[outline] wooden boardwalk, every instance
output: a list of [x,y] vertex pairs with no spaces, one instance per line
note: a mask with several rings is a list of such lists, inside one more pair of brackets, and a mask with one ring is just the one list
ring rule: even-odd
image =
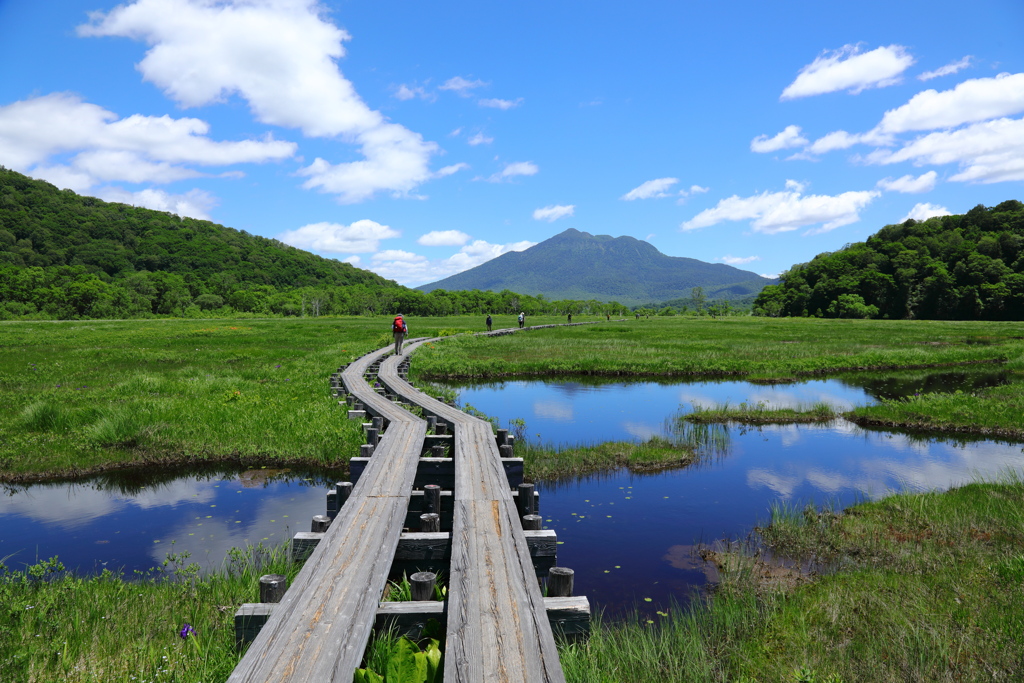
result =
[[[403,379],[401,366],[425,339],[405,344],[405,356],[393,356],[387,347],[356,360],[340,375],[346,392],[361,405],[367,418],[380,418],[385,429],[350,494],[327,531],[317,545],[280,604],[276,605],[228,681],[232,683],[349,682],[361,661],[376,620],[389,610],[380,601],[400,543],[408,548],[414,534],[401,534],[412,514],[410,501],[427,445],[441,439],[427,436],[427,422],[402,407],[401,402],[420,407],[424,415],[447,427],[454,470],[450,535],[440,533],[433,543],[446,545],[448,588],[446,603],[419,603],[418,612],[435,613],[447,623],[443,673],[447,683],[491,682],[532,683],[564,681],[550,621],[558,609],[571,617],[581,611],[579,601],[542,597],[531,549],[537,554],[543,532],[524,532],[504,464],[490,424],[423,394]],[[365,378],[372,375],[391,398],[378,394]]]

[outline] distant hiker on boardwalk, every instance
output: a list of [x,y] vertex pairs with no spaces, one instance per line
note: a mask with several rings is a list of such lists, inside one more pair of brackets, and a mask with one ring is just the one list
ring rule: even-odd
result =
[[567,317],[567,321],[570,325],[572,322],[572,315],[570,312]]
[[492,318],[490,314],[488,314],[486,318],[486,327],[488,332],[492,331]]
[[519,327],[521,330],[524,326],[525,318],[525,314],[524,312],[520,312],[518,316],[518,321]]
[[402,344],[408,332],[407,324],[405,322],[402,315],[398,314],[394,319],[392,329],[395,345],[395,355],[402,355]]

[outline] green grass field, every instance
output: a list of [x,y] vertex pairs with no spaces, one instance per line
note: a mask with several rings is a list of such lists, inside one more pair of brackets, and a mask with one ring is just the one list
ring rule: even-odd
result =
[[[591,643],[561,648],[569,681],[861,681],[1012,680],[1021,675],[1024,616],[1020,586],[1024,576],[1023,483],[1013,478],[1005,483],[972,485],[949,493],[902,495],[856,507],[845,513],[779,510],[762,535],[779,553],[815,557],[836,570],[809,582],[764,582],[765,568],[742,554],[720,557],[728,578],[715,598],[691,612],[666,606],[656,622],[598,623]],[[386,317],[302,320],[19,322],[0,325],[0,481],[79,475],[115,466],[226,461],[344,467],[363,437],[329,396],[327,377],[337,366],[390,341]],[[1011,372],[1011,384],[970,394],[933,394],[857,410],[848,416],[950,431],[1024,430],[1023,323],[991,323],[659,318],[537,331],[497,338],[454,337],[417,353],[411,366],[416,377],[474,377],[568,373],[677,376],[730,375],[761,380],[784,380],[841,370],[1001,362]],[[183,682],[224,680],[236,661],[230,618],[239,603],[254,600],[258,574],[294,568],[244,562],[238,566],[204,578],[164,568],[144,577],[68,577],[46,561],[27,573],[0,573],[0,668],[11,681],[173,680]],[[560,477],[608,468],[678,466],[695,458],[696,447],[714,445],[705,425],[694,425],[692,443],[604,444],[558,450],[520,445],[530,476]],[[413,336],[454,335],[483,328],[483,320],[465,317],[409,321]],[[198,638],[183,639],[177,634],[186,621],[196,628]],[[510,316],[495,321],[497,328],[515,326]],[[562,322],[533,318],[531,324]]]
[[[81,475],[112,467],[221,461],[343,468],[362,440],[358,427],[347,422],[329,395],[327,378],[339,365],[389,342],[389,318],[338,318],[217,321],[171,320],[0,323],[0,481],[25,481],[40,477]],[[412,367],[412,378],[479,377],[573,373],[694,377],[724,375],[777,381],[849,369],[926,367],[999,361],[1014,373],[1024,370],[1024,323],[911,322],[741,318],[718,319],[658,318],[539,330],[489,339],[459,333],[483,330],[483,320],[476,316],[410,320],[412,336],[457,335],[417,352]],[[936,395],[855,411],[854,419],[950,430],[1000,430],[1003,435],[1024,434],[1024,383],[1016,382],[978,395]],[[514,316],[496,317],[495,328],[515,327]],[[536,317],[530,324],[560,323],[562,318]],[[658,460],[666,455],[647,449]],[[623,459],[603,459],[611,466]]]

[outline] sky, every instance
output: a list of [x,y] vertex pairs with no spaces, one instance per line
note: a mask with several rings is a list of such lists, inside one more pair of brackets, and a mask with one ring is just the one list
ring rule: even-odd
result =
[[817,255],[865,239],[885,225],[1024,198],[1024,4],[1018,0],[856,0],[633,1],[520,0],[514,3],[335,0],[0,0],[0,165],[87,195],[209,220],[356,265],[411,287],[436,281],[512,250],[527,248],[567,229],[647,240],[664,253],[731,265],[772,277]]

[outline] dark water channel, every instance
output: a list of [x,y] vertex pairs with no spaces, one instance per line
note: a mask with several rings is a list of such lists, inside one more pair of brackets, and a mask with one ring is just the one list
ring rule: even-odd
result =
[[168,553],[190,552],[189,562],[197,562],[204,571],[221,568],[229,549],[253,544],[280,545],[298,531],[308,531],[312,515],[324,514],[327,488],[338,478],[316,473],[268,469],[242,470],[218,470],[203,472],[136,471],[128,473],[113,473],[88,480],[4,487],[0,493],[0,559],[12,570],[57,555],[66,566],[84,573],[123,568],[126,574],[147,570],[163,562]]
[[[575,569],[576,589],[613,615],[636,606],[652,615],[672,599],[683,600],[710,579],[693,552],[696,543],[745,538],[755,525],[768,519],[773,504],[846,506],[896,490],[940,490],[981,477],[993,478],[1006,469],[1024,469],[1022,445],[987,441],[943,440],[862,428],[840,419],[830,424],[722,428],[718,448],[708,447],[701,463],[684,469],[653,474],[634,474],[624,471],[561,482],[538,482],[545,525],[559,533],[559,564]],[[503,427],[516,418],[526,421],[527,438],[553,444],[597,443],[612,440],[644,440],[652,436],[679,437],[676,415],[697,405],[763,403],[775,407],[805,406],[822,401],[842,410],[890,398],[934,391],[969,391],[1006,382],[1001,371],[984,371],[851,376],[780,385],[758,385],[745,382],[596,382],[592,379],[502,382],[494,384],[455,385],[461,402],[499,419]]]
[[[652,615],[673,599],[683,600],[709,579],[691,550],[700,542],[742,538],[767,517],[773,504],[832,504],[839,507],[896,490],[940,489],[1024,466],[1022,446],[988,441],[939,440],[863,429],[841,420],[830,424],[749,428],[728,427],[720,431],[718,448],[708,448],[701,462],[685,469],[642,475],[621,471],[569,481],[538,483],[545,526],[559,532],[559,564],[576,570],[576,590],[613,615],[635,606]],[[263,469],[196,473],[157,472],[114,475],[82,482],[4,488],[0,500],[0,558],[13,568],[58,554],[66,565],[86,571],[114,568],[145,570],[163,561],[168,552],[188,551],[206,569],[220,567],[229,548],[262,542],[275,545],[308,528],[310,517],[324,512],[326,489],[336,475]],[[760,385],[743,382],[602,382],[591,379],[519,381],[456,386],[461,401],[499,419],[502,427],[517,418],[525,421],[528,438],[556,444],[596,443],[611,440],[644,440],[654,435],[679,438],[674,416],[696,404],[765,403],[772,406],[798,406],[823,401],[842,409],[887,398],[941,390],[971,390],[1005,382],[1002,372],[991,370],[852,376],[781,385]]]

